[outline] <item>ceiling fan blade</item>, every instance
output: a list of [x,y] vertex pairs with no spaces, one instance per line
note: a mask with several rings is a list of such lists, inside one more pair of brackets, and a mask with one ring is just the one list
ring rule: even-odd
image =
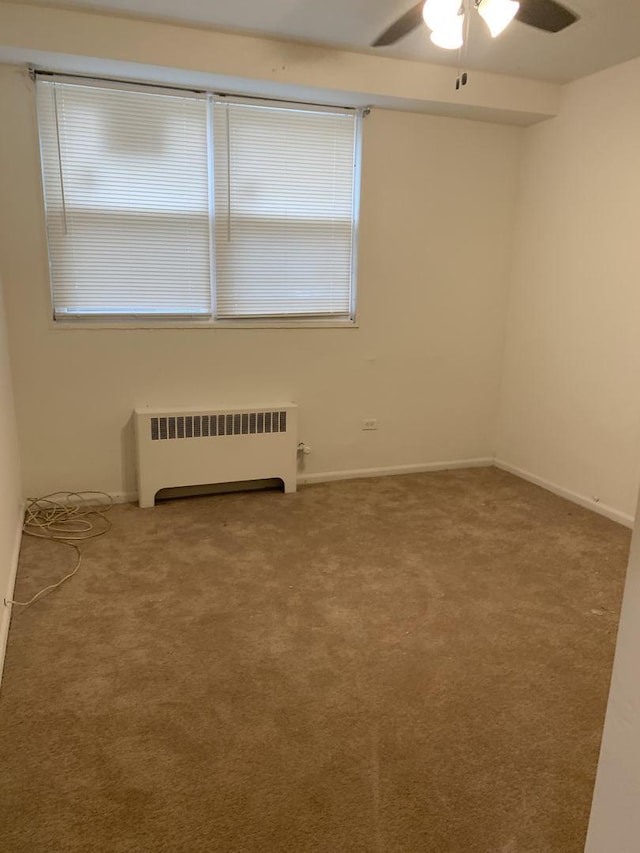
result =
[[422,11],[424,6],[424,0],[422,0],[398,19],[372,43],[373,47],[387,46],[393,44],[411,32],[423,23]]
[[554,0],[520,0],[520,7],[515,16],[516,20],[542,30],[553,33],[559,32],[579,20],[579,16],[570,10]]

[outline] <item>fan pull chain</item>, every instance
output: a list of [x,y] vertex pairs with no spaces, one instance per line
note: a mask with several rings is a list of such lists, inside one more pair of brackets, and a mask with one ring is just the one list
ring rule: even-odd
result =
[[458,52],[458,72],[455,85],[456,90],[467,85],[468,77],[467,71],[459,72],[466,64],[467,47],[469,39],[470,25],[470,15],[464,1],[461,7],[464,11],[465,15],[464,27],[465,27],[463,43]]

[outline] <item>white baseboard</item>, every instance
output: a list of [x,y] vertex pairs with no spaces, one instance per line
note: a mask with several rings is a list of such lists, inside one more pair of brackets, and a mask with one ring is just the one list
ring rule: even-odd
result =
[[[490,457],[481,457],[443,462],[420,463],[392,466],[334,471],[308,474],[300,473],[297,478],[298,485],[396,475],[493,466],[526,480],[572,502],[630,528],[634,527],[634,517],[601,503],[596,503],[591,499],[510,464],[503,460]],[[138,497],[136,492],[116,492],[109,495],[115,503],[137,503]]]
[[[349,470],[298,475],[296,484],[301,485],[342,480],[368,478],[384,476],[417,473],[444,470],[483,467],[490,467],[494,464],[491,457],[443,462],[410,464],[404,465]],[[109,494],[114,503],[122,503],[137,502],[138,496],[136,492],[117,492]]]
[[18,528],[16,533],[14,546],[10,558],[10,565],[8,581],[6,588],[3,592],[3,596],[0,602],[1,613],[0,622],[0,685],[1,683],[7,645],[12,606],[5,603],[5,600],[9,600],[13,599],[22,534],[22,514],[18,522]]
[[[137,492],[104,492],[103,494],[107,495],[111,499],[114,504],[119,504],[132,502],[136,502],[138,498]],[[60,493],[56,499],[62,506],[75,506],[77,502],[72,499],[64,499],[61,495],[65,493]],[[25,502],[25,507],[31,498],[28,497]]]
[[634,528],[634,517],[584,496],[549,481],[543,478],[528,472],[499,459],[495,459],[493,464],[498,468],[541,487],[561,497],[630,528]]
[[443,462],[422,463],[372,468],[347,470],[309,474],[300,474],[297,479],[299,485],[352,479],[356,479],[405,474],[429,472],[444,470],[481,467],[489,467],[494,464],[492,458],[476,458]]
[[133,503],[138,501],[138,496],[137,492],[117,492],[113,493],[109,493],[109,495],[115,504]]

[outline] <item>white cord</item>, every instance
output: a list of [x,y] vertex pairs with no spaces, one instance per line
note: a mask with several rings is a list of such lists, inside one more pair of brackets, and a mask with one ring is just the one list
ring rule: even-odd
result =
[[[103,535],[111,529],[111,524],[105,514],[111,509],[113,503],[111,497],[105,493],[96,491],[56,492],[40,498],[28,499],[23,530],[24,534],[37,538],[48,539],[70,547],[77,553],[74,569],[59,581],[44,588],[26,602],[5,599],[5,604],[27,607],[34,603],[47,593],[59,587],[78,572],[82,561],[82,551],[77,543]],[[96,496],[106,499],[106,503],[95,503]]]

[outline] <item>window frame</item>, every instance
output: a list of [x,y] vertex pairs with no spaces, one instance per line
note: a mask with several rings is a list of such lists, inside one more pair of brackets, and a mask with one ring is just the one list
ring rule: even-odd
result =
[[[61,316],[55,310],[46,210],[44,167],[39,124],[34,92],[34,106],[38,138],[43,222],[47,264],[48,294],[50,309],[48,328],[86,330],[216,329],[357,329],[358,259],[361,193],[363,129],[364,119],[370,108],[340,106],[227,93],[211,90],[59,73],[39,70],[35,72],[36,86],[38,77],[49,82],[171,95],[207,97],[207,146],[209,197],[209,241],[210,253],[211,313],[202,319],[194,315],[113,314],[107,315],[91,313]],[[355,116],[353,159],[354,165],[352,223],[352,243],[350,277],[350,312],[348,317],[332,317],[316,315],[265,316],[229,318],[216,318],[216,226],[214,189],[215,177],[213,139],[213,105],[221,101],[334,113],[338,112],[351,113]]]

